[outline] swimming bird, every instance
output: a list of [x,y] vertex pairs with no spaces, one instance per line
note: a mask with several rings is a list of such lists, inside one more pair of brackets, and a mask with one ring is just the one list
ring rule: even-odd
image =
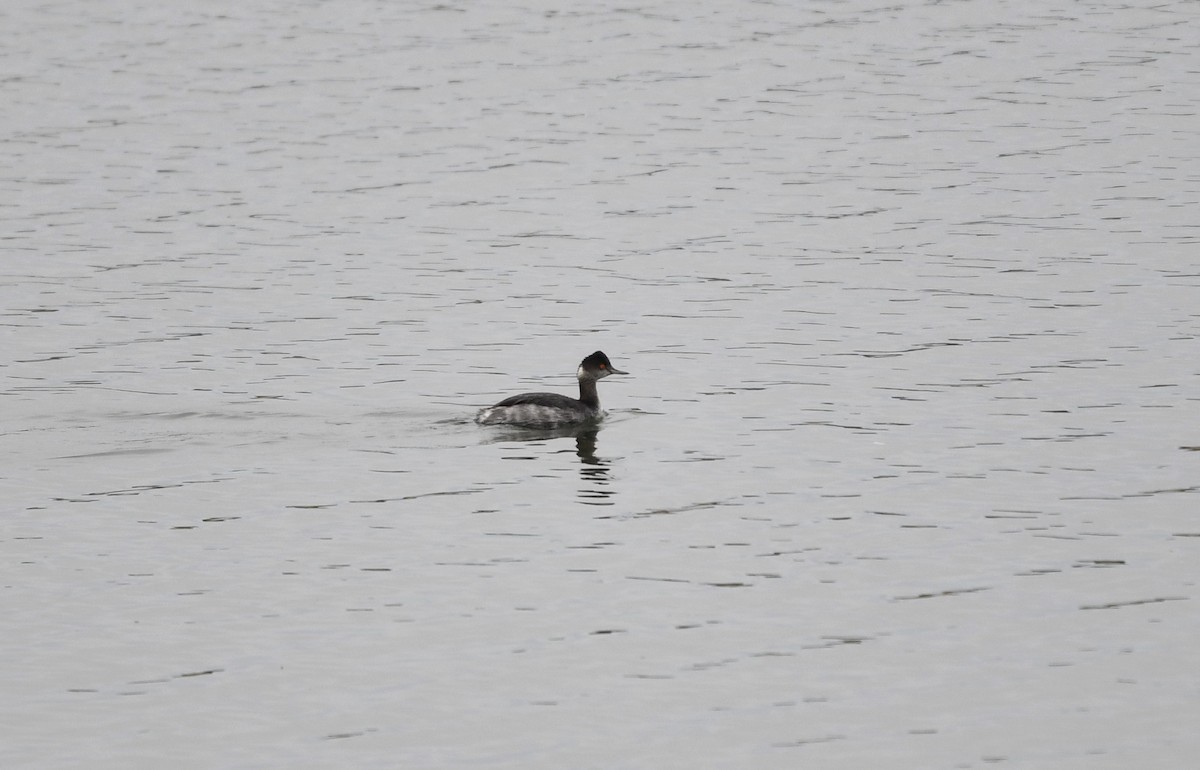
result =
[[476,422],[482,425],[506,424],[528,427],[551,427],[576,424],[598,419],[603,416],[597,392],[597,381],[612,374],[629,374],[613,367],[605,353],[597,351],[583,359],[577,370],[580,397],[576,399],[560,394],[539,392],[516,395],[505,399],[492,406],[481,410],[476,417]]

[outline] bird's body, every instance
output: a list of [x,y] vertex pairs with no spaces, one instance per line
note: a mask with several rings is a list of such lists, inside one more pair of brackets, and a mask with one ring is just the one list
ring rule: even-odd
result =
[[614,368],[606,355],[600,351],[596,351],[581,362],[577,370],[580,394],[579,400],[555,393],[526,393],[510,397],[480,411],[476,417],[476,422],[485,425],[505,424],[529,427],[553,427],[575,424],[600,419],[604,414],[600,407],[596,384],[598,380],[613,374],[628,374]]

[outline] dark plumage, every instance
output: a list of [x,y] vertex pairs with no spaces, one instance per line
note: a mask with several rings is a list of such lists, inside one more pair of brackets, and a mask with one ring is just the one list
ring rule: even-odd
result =
[[596,351],[581,362],[577,370],[580,395],[579,400],[555,393],[524,393],[507,398],[479,412],[475,421],[481,424],[507,424],[534,427],[550,427],[588,421],[602,417],[596,384],[598,380],[613,374],[628,374],[614,368],[606,355],[600,351]]

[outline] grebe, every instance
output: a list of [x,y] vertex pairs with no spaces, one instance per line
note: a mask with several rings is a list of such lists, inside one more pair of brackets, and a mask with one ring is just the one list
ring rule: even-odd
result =
[[550,427],[580,423],[598,419],[603,416],[597,392],[597,381],[612,374],[629,374],[614,368],[606,355],[600,351],[596,351],[581,362],[577,370],[580,395],[579,400],[553,393],[526,393],[507,398],[490,407],[481,410],[476,417],[476,422],[483,425],[504,424],[532,427]]

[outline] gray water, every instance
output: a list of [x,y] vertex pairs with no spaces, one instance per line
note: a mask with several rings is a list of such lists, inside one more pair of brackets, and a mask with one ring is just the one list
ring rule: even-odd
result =
[[[7,768],[1072,768],[1185,767],[1199,752],[1200,350],[1200,9],[1189,2],[659,2],[258,2],[17,2],[0,11],[0,485],[0,598],[3,606],[0,766]],[[535,433],[474,426],[474,410],[525,389],[571,392],[578,359],[599,348],[632,374],[600,383],[608,418],[598,430]]]

